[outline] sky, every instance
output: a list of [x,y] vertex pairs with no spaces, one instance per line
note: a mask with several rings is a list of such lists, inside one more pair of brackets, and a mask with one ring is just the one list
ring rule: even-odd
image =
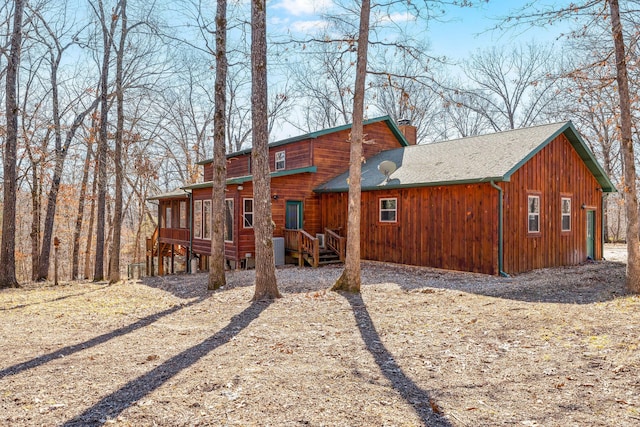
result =
[[[433,56],[445,56],[457,59],[464,58],[474,50],[496,44],[507,45],[514,43],[534,41],[548,43],[554,42],[562,32],[567,30],[565,25],[557,25],[544,28],[524,28],[503,32],[491,29],[499,22],[499,18],[518,10],[531,0],[475,0],[472,7],[447,6],[443,18],[439,21],[431,21],[428,28],[418,28],[419,36],[429,41]],[[271,26],[289,30],[295,34],[301,34],[307,31],[322,28],[323,22],[319,14],[332,8],[332,0],[271,0],[268,13]],[[537,5],[545,4],[545,1],[536,1]]]

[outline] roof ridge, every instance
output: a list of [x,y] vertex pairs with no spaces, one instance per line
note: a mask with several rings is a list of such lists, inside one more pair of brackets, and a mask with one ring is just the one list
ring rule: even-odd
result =
[[570,119],[565,121],[560,121],[551,123],[534,125],[532,126],[522,127],[515,129],[509,129],[501,131],[491,133],[487,133],[462,137],[431,142],[426,144],[419,144],[415,146],[425,145],[429,145],[445,143],[450,142],[467,140],[472,138],[476,138],[494,136],[508,133],[534,129],[547,126],[560,125],[564,125],[570,122]]

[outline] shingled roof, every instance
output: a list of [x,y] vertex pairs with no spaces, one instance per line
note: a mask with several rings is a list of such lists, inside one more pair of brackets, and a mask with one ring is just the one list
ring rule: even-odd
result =
[[[410,146],[382,152],[366,161],[362,168],[362,191],[409,187],[472,183],[509,181],[512,174],[563,132],[605,192],[615,192],[616,190],[570,121],[514,130],[479,136],[475,136],[429,144]],[[341,192],[348,191],[348,172],[346,172],[316,188],[316,192]],[[397,168],[387,179],[378,169],[378,165],[385,160],[394,162]]]

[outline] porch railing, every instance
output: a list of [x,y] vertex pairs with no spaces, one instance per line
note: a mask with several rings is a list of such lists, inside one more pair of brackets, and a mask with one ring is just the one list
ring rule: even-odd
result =
[[320,259],[319,243],[319,239],[301,229],[284,229],[285,245],[286,249],[297,253],[299,266],[303,266],[305,260],[314,267],[318,267]]
[[339,256],[339,260],[343,262],[345,261],[346,251],[346,238],[339,235],[331,229],[325,228],[325,247],[330,250],[334,252]]

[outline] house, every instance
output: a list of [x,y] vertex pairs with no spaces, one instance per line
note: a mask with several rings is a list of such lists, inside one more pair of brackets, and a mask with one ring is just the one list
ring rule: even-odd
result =
[[[364,259],[492,274],[513,274],[538,268],[577,264],[589,259],[602,259],[602,209],[604,195],[616,191],[571,122],[565,122],[423,145],[415,145],[415,128],[406,124],[399,126],[386,116],[366,122],[362,182],[361,254]],[[272,143],[269,147],[272,181],[274,237],[283,237],[285,252],[301,265],[306,262],[317,267],[324,253],[343,259],[347,220],[349,145],[349,125]],[[212,160],[203,162],[205,182],[186,187],[181,191],[158,196],[160,224],[157,243],[151,247],[164,247],[166,252],[150,252],[173,259],[180,249],[188,256],[190,251],[204,261],[210,253],[210,233]],[[253,232],[253,209],[250,149],[228,155],[227,216],[225,255],[232,269],[249,265],[254,253]],[[183,218],[191,219],[185,229]]]
[[[385,151],[369,159],[362,169],[362,188],[361,257],[365,259],[493,274],[512,274],[540,268],[577,264],[589,259],[601,259],[603,247],[603,197],[615,188],[571,123],[565,122]],[[332,208],[323,210],[322,225],[328,228],[345,227],[347,222],[347,172],[316,188],[321,195],[321,204]],[[396,169],[386,177],[377,168],[384,162],[395,165]]]
[[[272,216],[275,225],[274,236],[283,238],[289,256],[301,264],[305,262],[316,266],[320,264],[322,256],[339,259],[344,257],[344,236],[328,231],[329,255],[321,253],[322,240],[327,233],[321,222],[322,212],[321,195],[313,190],[349,168],[349,144],[350,124],[279,141],[269,144],[269,160],[271,167]],[[176,250],[186,251],[186,258],[192,254],[198,257],[201,269],[206,268],[211,244],[211,198],[213,171],[213,158],[199,163],[204,167],[204,182],[188,186],[178,191],[154,196],[149,199],[158,201],[159,230],[147,243],[147,270],[153,271],[152,263],[155,257],[171,259],[170,267],[173,272]],[[254,207],[253,200],[251,148],[227,155],[227,182],[225,242],[225,257],[231,269],[251,265],[255,254],[253,226]],[[407,125],[398,125],[387,116],[364,121],[364,129],[368,143],[363,146],[363,157],[369,158],[381,152],[415,143],[416,139],[415,128]],[[190,218],[191,232],[178,220],[184,217]],[[158,274],[164,273],[164,262],[158,262]],[[184,196],[189,197],[189,202],[185,207]]]

